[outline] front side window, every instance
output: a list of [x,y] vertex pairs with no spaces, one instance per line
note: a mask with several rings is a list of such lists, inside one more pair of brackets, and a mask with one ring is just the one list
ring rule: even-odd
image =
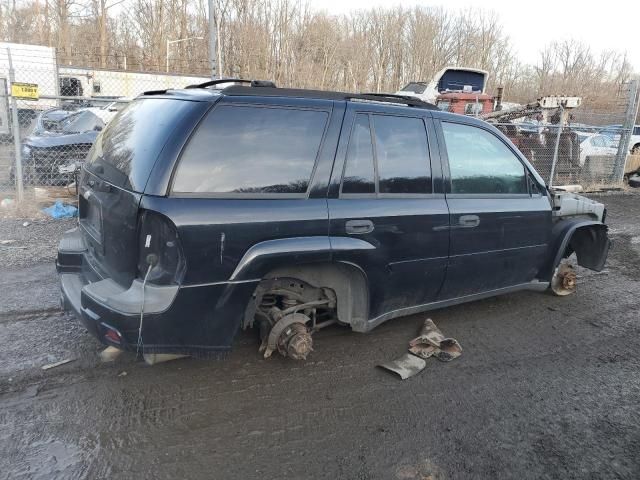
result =
[[528,190],[524,166],[508,147],[495,136],[489,132],[477,127],[446,122],[441,122],[448,156],[451,179],[451,193],[468,194],[527,194]]
[[302,110],[280,107],[264,107],[223,105],[217,107],[207,115],[184,150],[176,174],[173,191],[178,193],[251,194],[304,194],[307,190],[328,118],[328,112],[315,110]]

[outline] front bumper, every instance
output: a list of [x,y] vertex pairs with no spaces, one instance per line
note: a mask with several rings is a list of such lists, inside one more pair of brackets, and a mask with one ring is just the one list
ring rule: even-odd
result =
[[[229,349],[241,322],[242,314],[255,288],[253,282],[237,283],[221,283],[193,286],[162,286],[147,284],[144,288],[144,316],[142,337],[145,353],[174,353],[205,356]],[[75,314],[90,333],[102,343],[127,350],[136,350],[143,295],[143,287],[141,279],[134,279],[129,287],[125,287],[108,278],[101,277],[98,268],[94,268],[80,229],[76,228],[64,234],[59,246],[56,266],[60,278],[61,302],[64,309]]]

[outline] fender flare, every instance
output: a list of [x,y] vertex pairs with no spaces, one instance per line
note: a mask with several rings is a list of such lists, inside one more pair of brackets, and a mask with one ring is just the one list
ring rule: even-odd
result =
[[229,279],[230,282],[260,280],[270,271],[283,266],[288,266],[306,263],[324,263],[332,261],[332,250],[344,251],[349,250],[354,251],[375,249],[374,245],[359,238],[345,237],[315,236],[297,237],[269,240],[257,243],[248,249],[238,263]]
[[[580,266],[596,271],[601,271],[604,267],[611,243],[607,233],[609,228],[601,222],[579,218],[561,220],[553,227],[550,254],[550,260],[542,271],[541,278],[549,281],[554,271],[564,257],[569,248],[569,255],[575,251]],[[574,238],[575,233],[579,234]]]

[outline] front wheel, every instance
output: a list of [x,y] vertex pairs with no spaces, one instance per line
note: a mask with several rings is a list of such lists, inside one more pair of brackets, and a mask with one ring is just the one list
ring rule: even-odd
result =
[[577,277],[574,268],[569,263],[561,262],[556,269],[550,283],[550,288],[554,295],[561,296],[566,296],[575,293],[577,285]]
[[640,144],[635,144],[631,150],[631,154],[634,155],[640,155]]

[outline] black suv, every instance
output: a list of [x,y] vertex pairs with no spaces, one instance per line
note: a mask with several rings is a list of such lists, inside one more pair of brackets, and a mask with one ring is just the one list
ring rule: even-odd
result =
[[145,352],[202,355],[228,350],[239,328],[260,327],[265,357],[276,351],[293,358],[305,358],[311,349],[311,333],[335,322],[363,333],[392,318],[523,289],[544,290],[551,285],[556,294],[570,293],[575,287],[575,273],[561,260],[576,252],[578,264],[596,270],[603,269],[609,246],[603,205],[580,196],[549,189],[525,158],[501,132],[478,119],[441,112],[418,100],[399,97],[283,89],[257,82],[221,88],[213,82],[181,90],[147,92],[121,111],[98,136],[80,178],[79,226],[63,236],[57,258],[64,307],[72,310],[102,343],[130,350],[141,344]]

